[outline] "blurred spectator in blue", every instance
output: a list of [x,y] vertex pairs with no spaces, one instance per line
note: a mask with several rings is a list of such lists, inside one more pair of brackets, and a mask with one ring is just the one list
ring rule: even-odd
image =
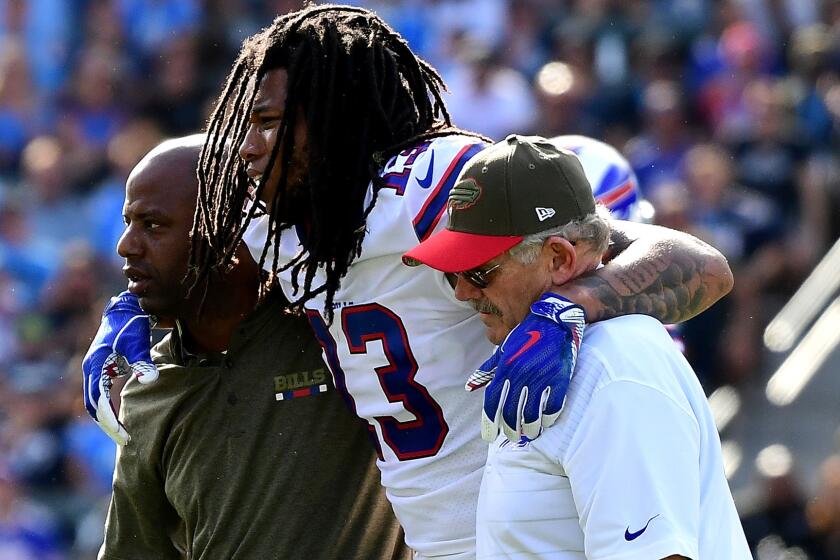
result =
[[[635,126],[635,101],[637,84],[630,73],[629,44],[638,27],[627,14],[629,9],[612,0],[580,0],[575,3],[576,9],[568,14],[555,28],[552,34],[553,41],[552,52],[553,56],[573,67],[584,82],[591,85],[590,93],[587,97],[587,113],[597,119],[599,131],[596,136],[614,145],[622,145],[624,141],[617,141],[619,137],[626,140],[628,127]],[[622,128],[616,133],[615,128]]]
[[745,91],[754,80],[769,75],[771,64],[771,55],[767,38],[762,36],[754,25],[745,21],[737,21],[724,29],[718,41],[717,53],[721,56],[717,73],[701,85],[696,99],[699,111],[709,127],[719,135],[726,135],[726,131],[731,127],[743,127],[748,124],[750,119],[749,102],[745,97]]
[[133,51],[143,59],[150,60],[157,56],[160,48],[173,37],[195,31],[201,23],[203,14],[201,3],[197,0],[115,0]]
[[640,31],[639,14],[632,10],[641,6],[617,0],[577,0],[573,24],[587,30],[592,45],[594,70],[599,81],[605,88],[620,88],[630,80],[630,45]]
[[199,57],[197,37],[189,34],[185,34],[169,38],[162,46],[153,67],[151,87],[147,88],[148,97],[141,110],[143,115],[158,122],[168,136],[179,136],[197,131],[206,119],[209,112],[208,97],[218,84],[205,83],[203,73],[199,67]]
[[[301,8],[305,0],[201,0],[202,9],[201,24],[183,35],[195,38],[195,46],[201,67],[199,88],[204,88],[206,96],[199,104],[203,108],[211,104],[226,76],[231,62],[244,40],[266,26],[277,16]],[[158,79],[156,75],[164,62],[156,58],[156,63],[146,65],[145,72],[153,79]],[[177,35],[168,39],[176,39]]]
[[600,132],[598,119],[587,110],[592,84],[578,68],[568,63],[559,61],[551,61],[542,67],[536,75],[534,86],[540,113],[535,124],[535,131],[546,137],[570,134],[581,134],[595,137]]
[[[781,242],[783,233],[781,216],[767,200],[735,183],[731,158],[725,150],[710,144],[694,146],[685,154],[683,169],[686,189],[681,193],[669,193],[652,197],[655,205],[665,208],[657,208],[657,217],[663,225],[677,226],[716,246],[727,258],[738,279],[736,288],[720,305],[686,323],[684,330],[688,356],[709,390],[725,382],[742,382],[755,372],[759,362],[760,350],[759,334],[763,325],[761,304],[768,288],[784,266],[785,256]],[[677,204],[673,199],[681,195],[684,199]],[[679,223],[674,222],[680,214],[684,221]],[[666,183],[660,190],[674,187]]]
[[37,87],[41,95],[49,96],[57,92],[64,82],[69,69],[70,50],[75,14],[72,3],[65,0],[0,0],[0,38],[14,37],[25,45],[24,52],[27,57]]
[[654,81],[674,82],[679,83],[685,91],[686,86],[684,62],[686,47],[679,42],[677,38],[672,32],[651,27],[635,43],[635,59],[633,65],[633,75],[642,84],[641,88]]
[[688,188],[684,182],[680,180],[662,183],[649,200],[655,208],[654,222],[658,225],[686,232],[692,232],[694,227],[691,215],[692,200]]
[[10,397],[7,402],[8,417],[0,432],[0,448],[8,468],[17,481],[25,486],[41,503],[53,503],[64,491],[68,481],[64,469],[64,457],[60,423],[51,407],[44,405],[51,402],[51,391],[61,372],[59,361],[42,358],[41,360],[18,364],[10,372]]
[[108,143],[119,130],[126,120],[126,99],[124,65],[118,51],[103,46],[89,47],[81,52],[77,67],[72,77],[69,89],[61,104],[61,117],[58,122],[57,131],[65,156],[66,171],[74,185],[87,185],[102,174],[105,163],[104,152]]
[[0,46],[0,175],[9,178],[17,173],[21,153],[28,142],[35,134],[39,117],[39,99],[32,84],[28,65],[21,43],[7,38]]
[[[61,267],[53,279],[47,283],[41,297],[40,312],[49,320],[50,330],[50,349],[57,353],[54,358],[63,362],[80,348],[89,343],[89,315],[91,307],[97,302],[102,289],[113,285],[114,271],[110,274],[103,273],[90,248],[85,242],[79,241],[65,246],[62,257]],[[124,280],[120,283],[124,286]]]
[[[0,364],[13,364],[17,356],[18,344],[15,329],[15,317],[25,309],[22,299],[22,292],[25,286],[5,271],[2,254],[2,249],[0,249]],[[0,397],[0,422],[2,422],[3,413],[2,408],[2,397]],[[0,214],[0,223],[3,219]],[[2,370],[0,370],[0,376],[2,376]]]
[[[429,20],[429,0],[422,0],[411,2],[403,2],[391,0],[363,0],[353,2],[341,1],[337,3],[361,6],[375,12],[388,22],[408,43],[412,50],[419,53],[423,53],[427,50],[429,33],[435,26],[435,22]],[[295,4],[295,2],[276,2],[281,10],[275,13],[284,13],[298,9],[298,6],[291,6],[287,8],[287,4]]]
[[554,22],[551,12],[542,0],[513,0],[508,4],[502,43],[504,47],[501,51],[504,63],[520,72],[530,80],[534,77],[543,64],[549,57],[549,49],[550,43],[547,36]]
[[[63,431],[63,440],[69,474],[75,490],[84,506],[88,508],[98,504],[102,499],[110,496],[116,456],[116,444],[84,414],[78,414],[84,405],[78,389],[78,365],[83,357],[80,353],[68,359],[64,376],[55,386],[57,394],[56,407],[61,410],[66,421]],[[120,407],[120,391],[116,389],[112,400],[116,409]],[[98,321],[99,314],[87,313],[94,321]],[[97,547],[101,544],[102,526],[100,526]],[[123,385],[118,382],[117,387]]]
[[66,558],[62,551],[62,545],[55,525],[55,521],[47,509],[32,502],[18,479],[10,470],[4,459],[0,459],[0,558],[7,560],[61,560]]
[[[9,371],[8,382],[2,389],[2,403],[9,416],[0,420],[0,455],[17,483],[33,501],[51,512],[51,522],[43,528],[54,535],[53,541],[64,551],[73,539],[79,517],[88,511],[101,496],[103,483],[97,480],[90,482],[90,462],[103,454],[89,447],[85,451],[91,453],[91,458],[82,463],[75,460],[74,452],[80,451],[69,436],[68,423],[72,417],[81,418],[77,396],[70,395],[68,382],[62,383],[63,359],[59,356],[46,356],[19,363]],[[49,333],[50,346],[56,342]],[[111,445],[110,454],[114,452]]]
[[837,133],[836,124],[826,104],[825,95],[838,80],[838,74],[830,65],[834,38],[830,27],[825,24],[816,24],[794,30],[789,51],[789,64],[792,72],[789,78],[790,86],[795,92],[795,111],[802,128],[807,133],[809,141],[824,150],[828,149],[833,135]]
[[644,118],[643,132],[628,143],[625,149],[628,158],[639,180],[640,185],[646,196],[650,196],[661,183],[674,181],[680,178],[683,157],[695,141],[695,133],[689,125],[683,101],[685,96],[677,82],[660,80],[650,83],[645,89],[642,96],[642,111]]
[[223,80],[230,64],[232,54],[237,52],[244,40],[264,27],[275,17],[301,8],[304,0],[203,0],[203,25],[196,31],[202,36],[202,72],[210,71],[214,76],[207,77],[213,85],[214,91]]
[[791,244],[787,271],[795,282],[799,280],[824,252],[827,242],[828,205],[824,185],[803,179],[813,149],[794,117],[788,93],[782,82],[771,80],[756,80],[750,84],[745,93],[748,103],[749,118],[743,128],[731,130],[728,140],[735,159],[738,179],[740,183],[765,197],[781,215]]
[[535,116],[535,102],[530,84],[521,73],[500,63],[499,57],[480,43],[462,43],[461,57],[465,64],[459,71],[453,72],[447,77],[451,95],[447,101],[449,110],[454,122],[466,129],[478,132],[494,139],[500,139],[511,133],[530,129]]
[[489,51],[504,47],[502,40],[508,3],[504,0],[425,0],[428,25],[426,44],[419,54],[427,59],[448,79],[449,68],[453,65],[453,59],[458,57],[458,44],[479,44]]
[[87,0],[83,14],[83,26],[81,35],[77,41],[86,47],[97,47],[113,49],[123,52],[127,47],[128,40],[125,33],[117,0]]
[[20,307],[31,308],[36,306],[42,288],[47,280],[57,269],[61,248],[59,243],[34,229],[20,192],[10,192],[0,198],[0,267],[3,277],[0,283],[5,288],[2,293],[16,302],[12,307],[16,308]]
[[[647,6],[646,18],[651,26],[660,32],[667,32],[676,40],[683,45],[687,45],[690,41],[702,33],[710,20],[712,15],[713,4],[712,0],[651,0]],[[636,9],[643,9],[640,5]]]
[[[79,494],[96,497],[110,497],[116,450],[114,442],[95,424],[83,417],[76,417],[68,425],[64,434],[64,438],[68,460],[72,463],[69,467],[71,472],[75,473],[75,488]],[[78,392],[78,384],[74,377],[72,385],[73,391]]]
[[[612,122],[612,116],[609,109],[609,100],[604,98],[601,85],[595,72],[592,46],[588,29],[578,25],[572,17],[556,25],[552,33],[552,58],[568,67],[572,83],[568,88],[568,95],[544,100],[552,102],[559,102],[559,106],[547,107],[563,129],[556,134],[584,134],[605,140],[614,145],[622,145],[611,139],[603,138],[607,124]],[[551,72],[560,80],[550,90],[565,89],[563,82],[569,82],[568,74],[565,69],[555,66],[551,68],[560,72]],[[559,113],[567,105],[574,113],[564,117]],[[547,76],[538,74],[536,83],[539,88]]]
[[49,361],[48,356],[52,357],[52,362],[60,362],[67,350],[48,344],[52,335],[49,319],[36,310],[26,309],[17,315],[15,324],[17,344],[16,360],[12,365],[27,366],[22,370],[12,369],[13,374],[19,371],[28,372],[33,371],[28,366],[34,363]]
[[97,258],[107,264],[106,270],[118,270],[123,261],[115,251],[116,244],[125,227],[122,216],[125,182],[130,172],[143,156],[164,138],[156,121],[147,119],[137,119],[128,123],[109,143],[107,151],[109,173],[105,180],[98,184],[86,199],[84,213],[88,225],[88,241],[95,253]]
[[713,144],[701,144],[693,147],[685,155],[682,169],[690,194],[692,228],[699,236],[720,250],[734,266],[742,267],[757,252],[771,246],[777,247],[783,233],[783,220],[778,208],[764,197],[753,191],[735,183],[732,158],[726,150]]
[[739,0],[738,3],[745,18],[753,22],[764,37],[773,44],[783,45],[789,38],[793,27],[806,27],[815,23],[820,15],[822,0]]
[[714,2],[711,7],[708,19],[703,27],[690,43],[682,60],[685,74],[683,79],[687,91],[691,96],[691,102],[705,119],[707,111],[700,109],[700,98],[704,88],[710,87],[714,81],[723,75],[725,64],[719,45],[720,34],[726,26],[738,20],[740,12],[734,2],[730,1]]
[[20,188],[26,205],[25,209],[27,226],[37,236],[57,245],[76,239],[86,238],[87,225],[82,214],[82,198],[71,190],[66,167],[68,163],[65,158],[59,141],[55,137],[43,136],[35,139],[27,146],[23,154],[22,169],[23,176]]

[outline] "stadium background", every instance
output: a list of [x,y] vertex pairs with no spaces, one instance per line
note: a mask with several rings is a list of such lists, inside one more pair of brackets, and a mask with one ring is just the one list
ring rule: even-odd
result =
[[[840,420],[840,298],[840,243],[830,252],[840,233],[840,2],[833,0],[383,0],[356,2],[377,10],[442,72],[452,92],[447,101],[456,123],[498,139],[513,131],[552,135],[578,133],[599,137],[620,148],[634,165],[646,197],[655,205],[658,223],[690,232],[716,245],[728,258],[737,278],[734,293],[683,329],[688,354],[708,392],[723,437],[728,472],[746,531],[758,559],[840,559],[840,460],[837,431]],[[113,463],[113,446],[84,413],[80,396],[80,358],[97,326],[105,298],[125,286],[113,248],[122,230],[121,209],[125,176],[144,153],[164,137],[198,131],[242,39],[300,3],[289,0],[0,0],[0,560],[93,559],[100,543]]]

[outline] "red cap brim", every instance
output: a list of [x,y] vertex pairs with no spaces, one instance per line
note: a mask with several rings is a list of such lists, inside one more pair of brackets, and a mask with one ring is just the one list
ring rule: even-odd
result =
[[488,236],[454,231],[447,229],[443,229],[421,243],[413,249],[403,254],[403,262],[409,266],[416,266],[420,264],[425,264],[440,271],[453,273],[466,271],[480,266],[497,257],[523,240],[524,236]]

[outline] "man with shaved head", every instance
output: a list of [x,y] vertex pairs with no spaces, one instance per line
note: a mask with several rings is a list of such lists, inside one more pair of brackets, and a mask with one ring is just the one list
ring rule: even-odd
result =
[[173,329],[151,352],[160,375],[154,385],[131,381],[124,389],[120,420],[134,438],[119,450],[101,560],[357,558],[408,558],[401,532],[380,487],[365,427],[349,413],[333,387],[305,319],[282,311],[286,303],[276,289],[258,303],[259,269],[246,252],[226,274],[213,276],[190,293],[187,264],[197,189],[195,170],[204,136],[198,135],[164,142],[147,155],[129,175],[123,212],[127,227],[118,244],[131,293],[137,296],[144,311]]

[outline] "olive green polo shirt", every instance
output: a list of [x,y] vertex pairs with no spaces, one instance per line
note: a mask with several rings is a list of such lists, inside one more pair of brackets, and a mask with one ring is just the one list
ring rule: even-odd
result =
[[350,413],[333,386],[305,319],[284,313],[282,298],[271,297],[235,330],[228,353],[194,356],[182,348],[177,328],[152,350],[161,377],[154,383],[144,386],[132,380],[123,391],[121,418],[133,439],[119,450],[101,560],[163,560],[187,558],[207,560],[332,559],[410,558],[400,530],[382,490],[365,424]]

